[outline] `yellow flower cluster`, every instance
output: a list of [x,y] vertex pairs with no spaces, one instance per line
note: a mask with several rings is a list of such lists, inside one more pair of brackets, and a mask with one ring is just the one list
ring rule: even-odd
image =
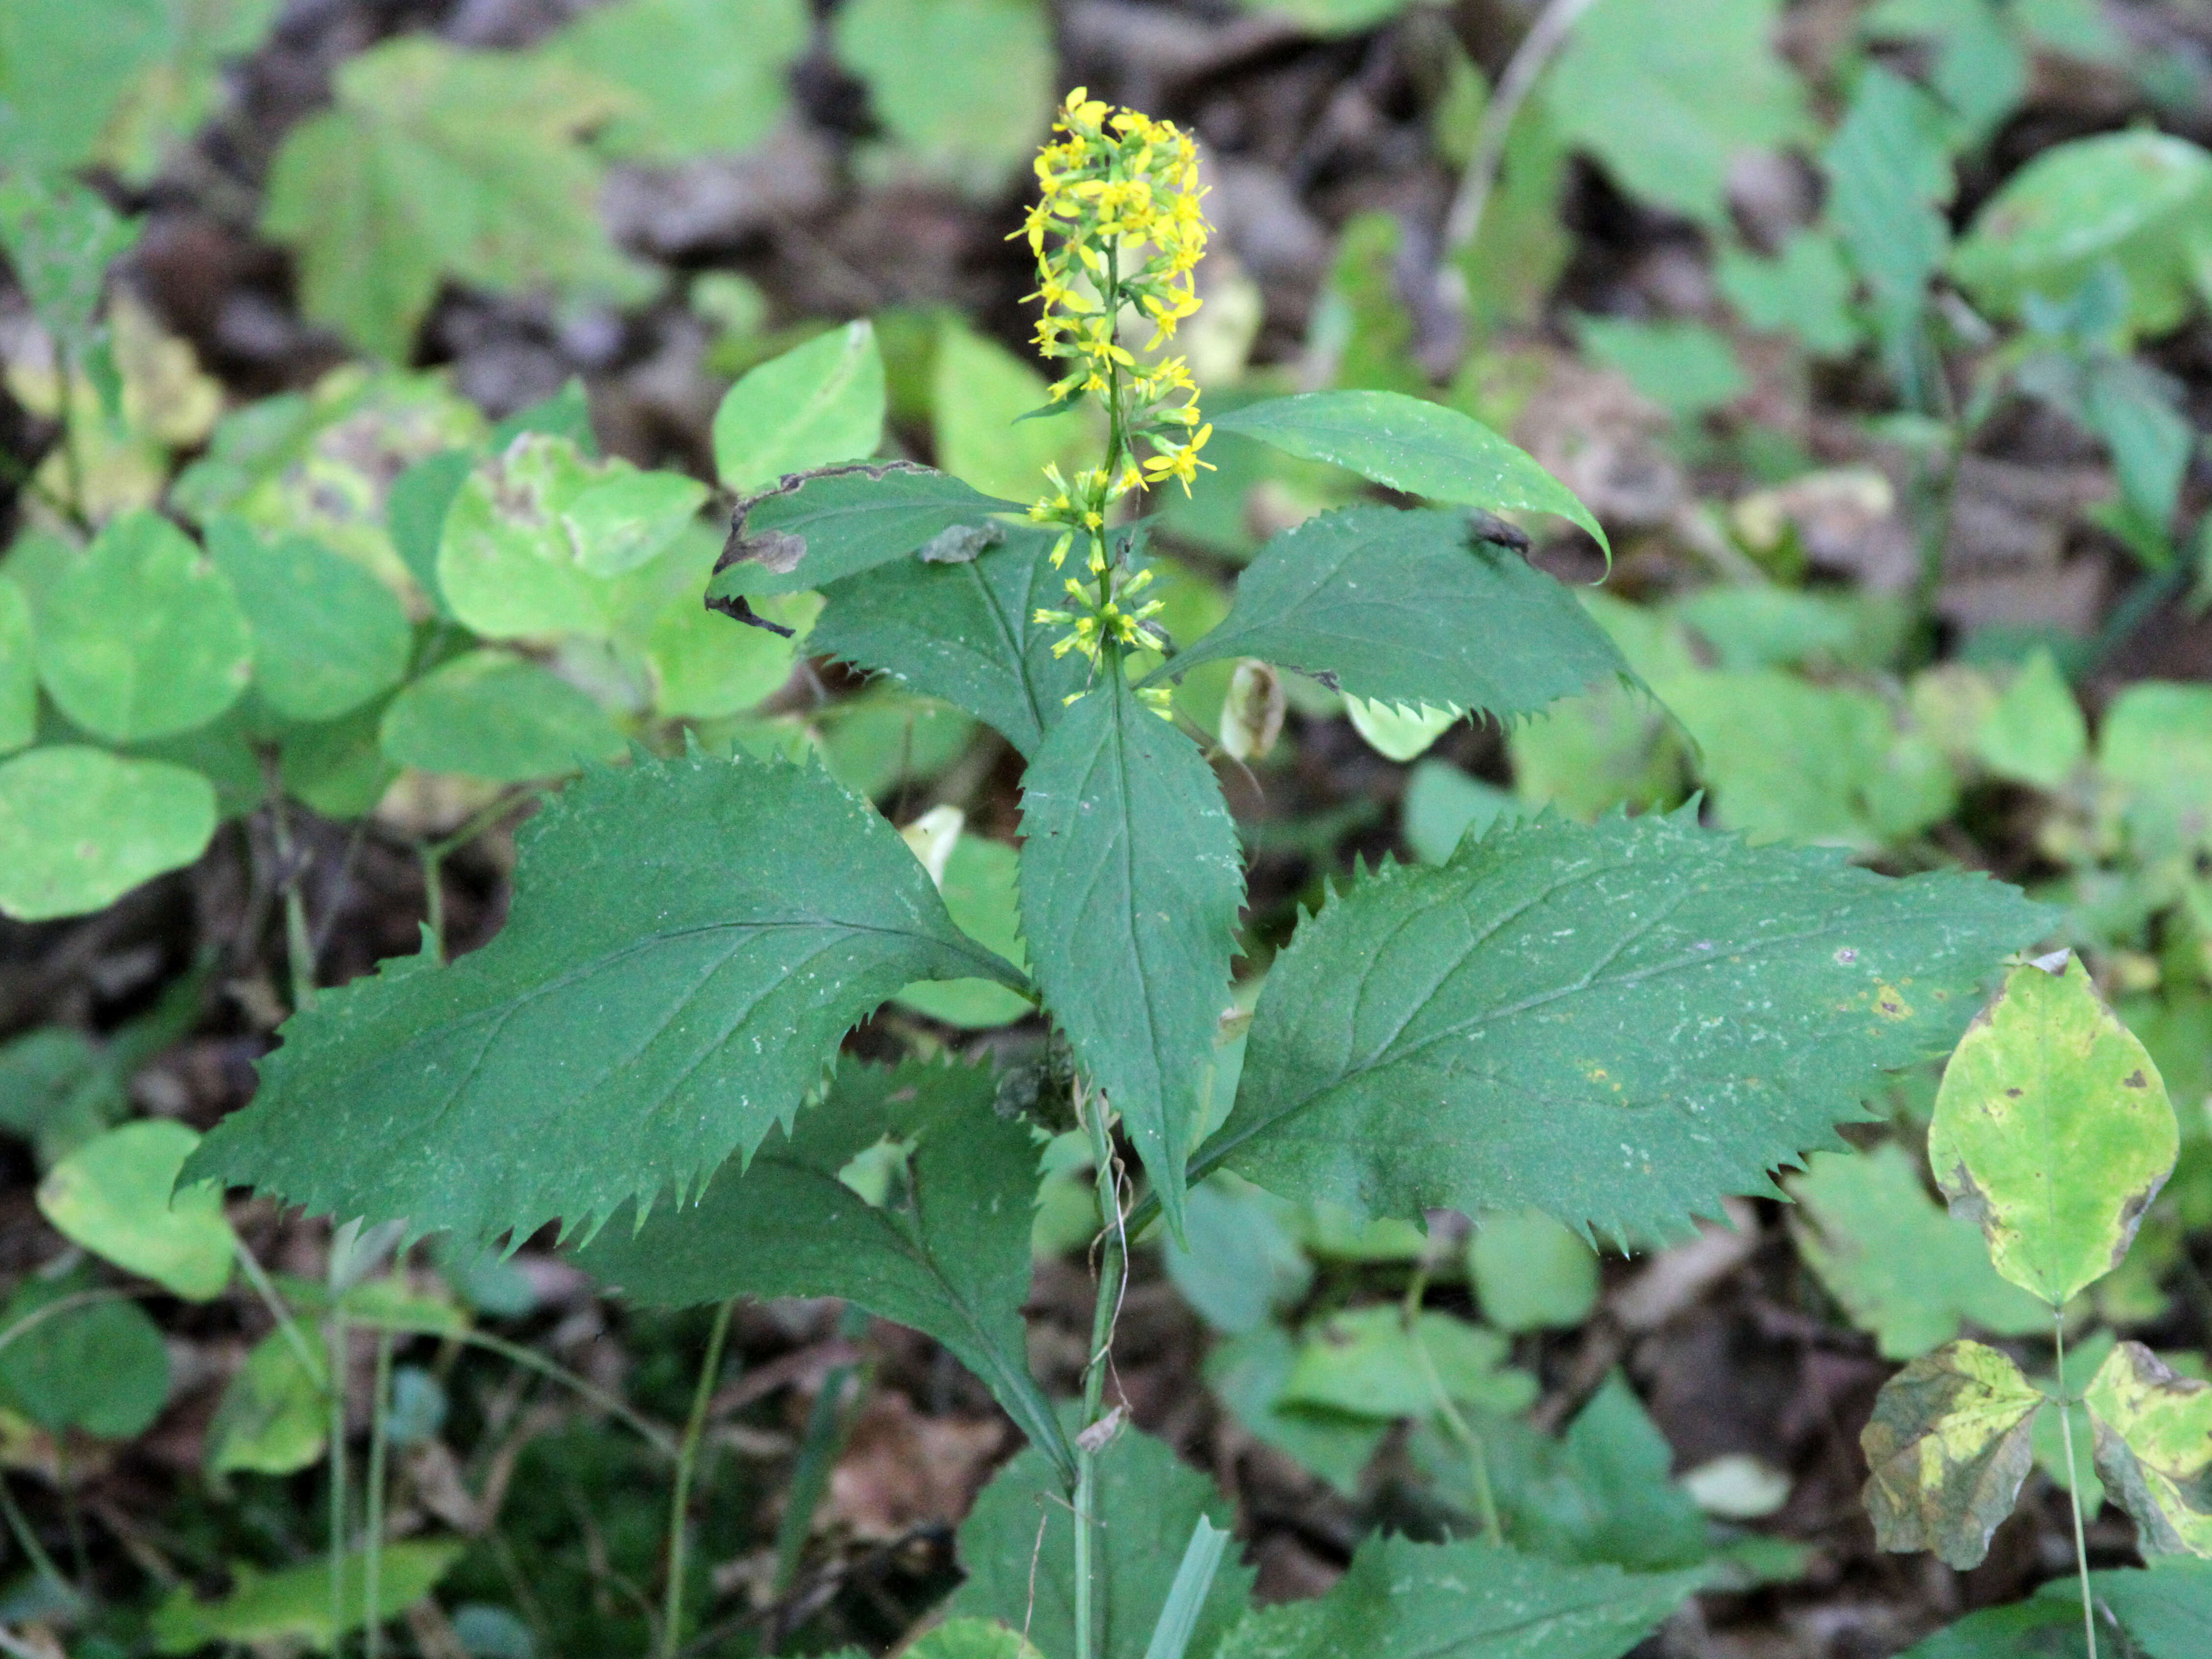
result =
[[[1062,529],[1052,557],[1058,565],[1079,537],[1088,544],[1088,582],[1068,580],[1075,611],[1039,611],[1037,621],[1071,626],[1056,651],[1079,650],[1096,664],[1105,647],[1157,643],[1146,623],[1161,603],[1123,604],[1148,581],[1148,572],[1127,576],[1107,554],[1106,520],[1111,504],[1133,489],[1177,481],[1189,489],[1212,428],[1200,421],[1197,387],[1182,356],[1145,362],[1118,338],[1124,312],[1134,311],[1153,331],[1143,351],[1152,354],[1199,307],[1193,274],[1207,242],[1194,144],[1172,124],[1095,100],[1080,88],[1070,94],[1035,165],[1042,191],[1021,229],[1040,265],[1038,347],[1046,356],[1071,362],[1071,370],[1051,388],[1055,403],[1091,394],[1107,407],[1110,432],[1105,463],[1066,477],[1048,467],[1050,490],[1030,509],[1032,520]],[[1139,460],[1134,448],[1140,439],[1151,452]]]

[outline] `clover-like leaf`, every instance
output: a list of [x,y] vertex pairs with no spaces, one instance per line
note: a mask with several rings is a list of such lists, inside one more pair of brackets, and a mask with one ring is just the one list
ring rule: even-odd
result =
[[1619,1659],[1700,1587],[1698,1571],[1633,1575],[1611,1566],[1569,1565],[1474,1540],[1438,1546],[1379,1534],[1362,1542],[1346,1574],[1322,1596],[1253,1611],[1216,1650],[1215,1659]]
[[[580,1264],[625,1295],[662,1306],[721,1300],[733,1295],[840,1297],[937,1338],[984,1382],[1027,1435],[1071,1476],[1075,1462],[1050,1405],[1028,1372],[1021,1308],[1029,1291],[1037,1152],[1024,1121],[994,1114],[995,1075],[988,1068],[914,1062],[891,1069],[846,1061],[822,1103],[802,1109],[789,1133],[771,1133],[745,1167],[726,1166],[692,1204],[656,1206],[639,1229],[617,1219],[578,1255]],[[902,1190],[884,1203],[869,1203],[839,1177],[846,1164],[888,1137],[908,1150]]]
[[750,370],[725,396],[714,418],[712,436],[717,471],[723,484],[735,493],[749,494],[768,489],[783,476],[867,458],[881,441],[886,401],[884,368],[872,326],[864,319],[821,335]]
[[1278,957],[1255,1011],[1235,1109],[1194,1162],[1193,1178],[1224,1166],[1283,1195],[1389,1216],[1538,1206],[1571,1224],[1620,1233],[1674,1231],[1732,1192],[1773,1193],[1766,1170],[1833,1140],[1833,1123],[1859,1117],[1882,1072],[1939,1054],[1965,1022],[1999,959],[2049,927],[2049,913],[1984,878],[1938,873],[1895,882],[1850,866],[1832,849],[1753,848],[1677,814],[1579,825],[1549,817],[1468,837],[1443,867],[1386,866],[1334,898]]
[[997,729],[1024,756],[1033,756],[1063,711],[1065,699],[1083,689],[1089,665],[1078,654],[1052,653],[1059,631],[1035,623],[1038,605],[1058,597],[1060,576],[1047,559],[1051,538],[1032,530],[1017,530],[971,558],[949,562],[908,558],[830,584],[824,591],[825,606],[806,640],[808,651],[884,673],[917,693],[950,701]]
[[1083,1068],[1118,1111],[1177,1233],[1181,1233],[1184,1172],[1219,1016],[1227,1001],[1236,919],[1243,897],[1243,858],[1215,775],[1192,741],[1145,707],[1118,671],[1110,670],[1062,716],[1037,752],[1024,780],[1020,887],[1023,927],[1034,975]]
[[2142,1213],[2172,1171],[2178,1152],[2179,1129],[2161,1077],[2146,1049],[2105,1006],[2078,957],[2057,975],[2029,964],[2013,970],[1998,997],[1963,1037],[1945,1071],[1929,1137],[1929,1163],[1954,1212],[1976,1222],[1985,1234],[1993,1262],[2005,1278],[2057,1308],[2119,1264],[2133,1239]]
[[248,1352],[244,1364],[232,1375],[207,1430],[204,1465],[210,1476],[236,1471],[283,1475],[310,1467],[323,1456],[329,1417],[327,1358],[319,1343],[294,1340],[294,1334],[280,1328],[267,1334]]
[[210,556],[230,582],[253,633],[257,690],[260,700],[278,714],[304,721],[327,720],[348,713],[398,684],[408,669],[414,642],[405,611],[393,592],[360,565],[307,537],[292,536],[270,544],[240,520],[226,515],[210,521],[207,531]]
[[27,745],[36,735],[38,691],[31,606],[22,590],[15,581],[0,575],[0,755]]
[[148,1119],[123,1125],[77,1148],[50,1171],[38,1188],[37,1203],[47,1219],[71,1242],[191,1301],[206,1301],[219,1294],[229,1280],[235,1242],[218,1192],[203,1185],[173,1193],[179,1170],[200,1139],[195,1131],[172,1120]]
[[2108,1491],[2136,1520],[2144,1553],[2212,1556],[2212,1383],[2179,1375],[2139,1342],[2118,1343],[2094,1377],[2084,1396],[2094,1429],[2096,1463]]
[[377,735],[383,755],[393,763],[494,782],[518,782],[570,774],[592,761],[610,759],[622,752],[623,738],[592,696],[538,664],[503,650],[482,649],[455,657],[409,685],[384,708]]
[[0,763],[0,914],[27,921],[97,911],[152,877],[192,863],[206,848],[217,823],[216,792],[204,775],[165,762],[125,758],[89,745],[64,744],[34,747]]
[[1933,1549],[1946,1564],[1963,1571],[1981,1562],[1995,1528],[2010,1515],[2032,1462],[2031,1421],[2046,1400],[2007,1355],[1981,1344],[1960,1340],[1913,1361],[1883,1387],[1861,1439],[1870,1472],[1863,1496],[1882,1549],[1900,1552]]
[[1274,538],[1239,578],[1234,607],[1222,623],[1170,660],[1159,673],[1179,675],[1199,664],[1248,656],[1314,673],[1357,698],[1477,709],[1509,720],[1630,672],[1614,645],[1566,587],[1508,548],[1485,540],[1463,514],[1443,511],[1401,512],[1370,506],[1322,514]]
[[1214,420],[1217,428],[1249,436],[1302,459],[1331,463],[1410,495],[1488,511],[1535,510],[1563,516],[1587,531],[1603,547],[1610,548],[1600,523],[1575,495],[1526,453],[1467,414],[1400,392],[1352,391],[1297,394],[1246,405]]
[[914,979],[988,977],[1022,988],[1018,972],[959,933],[923,869],[876,811],[812,767],[697,757],[587,775],[525,829],[510,921],[491,945],[441,969],[422,956],[387,963],[379,976],[329,994],[288,1023],[252,1104],[213,1130],[185,1171],[276,1192],[319,1212],[408,1218],[424,1231],[449,1226],[469,1237],[529,1231],[555,1217],[583,1226],[672,1187],[686,1191],[791,1118],[852,1024]]

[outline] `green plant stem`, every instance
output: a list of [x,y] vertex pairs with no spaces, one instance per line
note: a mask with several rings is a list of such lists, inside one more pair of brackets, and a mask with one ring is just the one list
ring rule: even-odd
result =
[[234,1234],[235,1254],[244,1273],[271,1316],[304,1371],[312,1378],[317,1367],[315,1358],[299,1324],[264,1269],[243,1240]]
[[348,1499],[346,1475],[346,1319],[342,1310],[334,1305],[328,1315],[325,1333],[329,1370],[327,1446],[329,1466],[328,1555],[333,1659],[342,1659],[344,1644],[344,1589]]
[[38,1539],[21,1510],[4,1475],[0,1474],[0,1514],[3,1514],[9,1528],[41,1578],[71,1600],[82,1599],[82,1591],[64,1577]]
[[364,1501],[364,1659],[380,1659],[382,1626],[379,1614],[389,1421],[389,1406],[394,1333],[389,1328],[378,1332],[372,1412],[370,1449]]
[[57,407],[61,428],[59,439],[67,492],[68,517],[79,528],[88,527],[82,465],[76,446],[74,414],[75,404],[74,367],[68,351],[57,344],[55,354],[57,371]]
[[1088,1133],[1095,1166],[1095,1185],[1101,1221],[1100,1267],[1089,1360],[1084,1375],[1082,1428],[1077,1437],[1077,1476],[1073,1492],[1076,1659],[1096,1659],[1101,1609],[1096,1603],[1093,1539],[1097,1457],[1105,1438],[1092,1432],[1102,1421],[1104,1388],[1113,1334],[1127,1271],[1127,1237],[1106,1103],[1101,1097],[1085,1091],[1079,1079],[1075,1097],[1076,1113]]
[[268,781],[268,809],[281,872],[281,893],[284,908],[287,951],[294,1008],[298,1011],[313,1007],[316,995],[315,953],[299,878],[303,871],[297,863],[284,797],[273,763],[264,766]]
[[430,932],[436,961],[442,964],[447,959],[442,872],[443,864],[453,854],[485,833],[515,808],[538,797],[544,791],[528,787],[514,793],[502,795],[470,816],[459,828],[443,838],[417,843],[416,848],[425,889],[425,924]]
[[1460,1445],[1468,1462],[1479,1521],[1485,1540],[1495,1547],[1504,1545],[1503,1531],[1488,1472],[1485,1442],[1451,1399],[1425,1344],[1419,1324],[1431,1266],[1425,1252],[1415,1270],[1401,1306],[1404,1328],[1419,1362],[1438,1417]]
[[2065,1384],[2065,1348],[2062,1314],[2055,1320],[2053,1330],[2056,1364],[2060,1387],[2059,1407],[2079,1583],[2088,1659],[2099,1659],[2094,1614],[2086,1547],[2086,1534],[2071,1429],[2071,1401]]
[[719,1379],[727,1332],[737,1298],[725,1300],[715,1310],[694,1395],[677,1455],[668,1527],[667,1556],[668,1565],[659,1650],[662,1659],[670,1659],[681,1644],[684,1585],[688,1563],[689,1515],[692,1481],[711,1401]]

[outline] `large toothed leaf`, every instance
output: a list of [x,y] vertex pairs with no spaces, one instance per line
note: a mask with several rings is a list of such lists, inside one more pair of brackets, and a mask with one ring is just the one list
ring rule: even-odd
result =
[[1565,517],[1608,547],[1602,526],[1576,496],[1525,453],[1472,417],[1446,406],[1394,392],[1344,391],[1299,394],[1253,404],[1217,418],[1213,424],[1301,458],[1340,465],[1404,493],[1490,511],[1535,510]]
[[2085,1400],[2094,1425],[2096,1463],[2107,1488],[2136,1522],[2144,1553],[2212,1555],[2212,1385],[2176,1373],[2141,1344],[2130,1341],[2118,1344],[2086,1392]]
[[2179,1127],[2159,1071],[2142,1045],[2106,1009],[2078,957],[2058,975],[2031,965],[2013,971],[2001,994],[1962,1039],[1946,1069],[1929,1133],[1929,1161],[1954,1212],[1980,1224],[1997,1271],[2012,1282],[2057,1307],[2118,1265],[2133,1239],[2142,1212],[2172,1170],[2178,1152]]
[[1066,629],[1037,626],[1031,618],[1038,605],[1059,603],[1062,576],[1045,557],[1052,538],[1032,531],[1013,531],[1006,541],[961,561],[903,559],[834,583],[824,591],[825,606],[807,638],[807,650],[888,674],[916,692],[951,702],[999,730],[1024,757],[1033,755],[1062,712],[1065,699],[1085,686],[1090,665],[1075,653],[1054,658],[1051,647]]
[[1993,1530],[2010,1514],[2032,1462],[2031,1421],[2045,1399],[2008,1356],[1980,1344],[1960,1340],[1915,1360],[1882,1388],[1861,1441],[1871,1474],[1863,1496],[1882,1548],[1899,1552],[1932,1550],[1954,1568],[1969,1569],[1983,1560]]
[[1242,855],[1215,777],[1193,742],[1141,703],[1118,672],[1108,672],[1063,715],[1037,752],[1024,779],[1020,886],[1023,927],[1034,975],[1085,1072],[1109,1094],[1179,1235],[1185,1170],[1203,1076],[1228,993],[1233,927],[1243,896]]
[[1836,1145],[1832,1125],[1856,1117],[1882,1072],[1941,1053],[1967,1019],[2000,958],[2049,927],[2051,914],[1986,878],[1945,873],[1893,881],[1848,865],[1834,850],[1758,848],[1698,828],[1689,814],[1500,824],[1437,868],[1386,867],[1327,904],[1277,959],[1255,1012],[1235,1109],[1194,1164],[1194,1176],[1224,1165],[1283,1195],[1342,1204],[1363,1215],[1540,1206],[1568,1224],[1616,1232],[1674,1230],[1730,1193],[1771,1191],[1766,1171],[1813,1147]]
[[1328,677],[1349,694],[1376,701],[1457,706],[1510,719],[1630,672],[1609,638],[1565,587],[1508,548],[1484,541],[1463,513],[1356,507],[1320,515],[1275,538],[1240,578],[1231,615],[1161,672],[1178,674],[1203,662],[1249,656]]
[[1620,1659],[1700,1586],[1702,1573],[1632,1574],[1612,1566],[1567,1565],[1479,1542],[1434,1545],[1377,1534],[1363,1542],[1346,1575],[1325,1595],[1253,1611],[1221,1645],[1215,1659]]
[[580,1224],[672,1186],[690,1188],[790,1117],[852,1024],[914,979],[984,977],[1020,986],[1018,974],[958,933],[921,866],[873,809],[811,767],[694,757],[586,775],[524,830],[509,922],[490,945],[441,969],[417,956],[322,999],[288,1023],[252,1104],[216,1127],[185,1174],[252,1186],[338,1217],[397,1218],[474,1236],[530,1231],[553,1218]]
[[1018,504],[983,495],[952,476],[904,461],[834,466],[786,477],[775,487],[740,501],[707,596],[711,608],[732,608],[744,596],[761,597],[816,588],[915,552],[945,532],[988,529],[994,514],[1018,509]]
[[[641,1230],[617,1218],[579,1255],[579,1263],[622,1292],[653,1304],[684,1305],[732,1297],[840,1297],[937,1338],[983,1381],[1032,1441],[1071,1475],[1074,1462],[1052,1409],[1027,1370],[1022,1305],[1029,1294],[1037,1154],[1025,1122],[994,1113],[995,1074],[986,1067],[911,1063],[893,1069],[845,1061],[823,1103],[803,1109],[789,1133],[772,1133],[744,1169],[726,1165],[695,1204],[657,1206]],[[839,1177],[847,1164],[888,1136],[912,1150],[885,1202],[870,1203]]]

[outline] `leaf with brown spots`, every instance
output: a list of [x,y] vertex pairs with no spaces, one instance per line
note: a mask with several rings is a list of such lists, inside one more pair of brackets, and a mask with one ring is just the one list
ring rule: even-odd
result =
[[1972,1026],[1948,1063],[1928,1144],[1930,1164],[1954,1211],[1982,1226],[1996,1267],[2006,1278],[2056,1307],[2112,1269],[2127,1253],[2142,1212],[2174,1166],[2179,1128],[2162,1081],[2146,1049],[2104,1006],[2077,957],[2056,975],[2032,964],[2014,970],[1997,1000]]
[[1993,1530],[2010,1514],[2032,1462],[2031,1425],[2045,1398],[2008,1356],[1981,1344],[1960,1340],[1914,1361],[1883,1387],[1861,1442],[1871,1472],[1863,1494],[1882,1549],[1900,1552],[1930,1549],[1954,1569],[1969,1569],[1984,1559]]
[[2185,1553],[2212,1557],[2212,1384],[2179,1375],[2140,1343],[2122,1342],[2107,1358],[2083,1397],[2094,1430],[2095,1461],[2108,1489],[2139,1525],[2141,1548],[2147,1556]]

